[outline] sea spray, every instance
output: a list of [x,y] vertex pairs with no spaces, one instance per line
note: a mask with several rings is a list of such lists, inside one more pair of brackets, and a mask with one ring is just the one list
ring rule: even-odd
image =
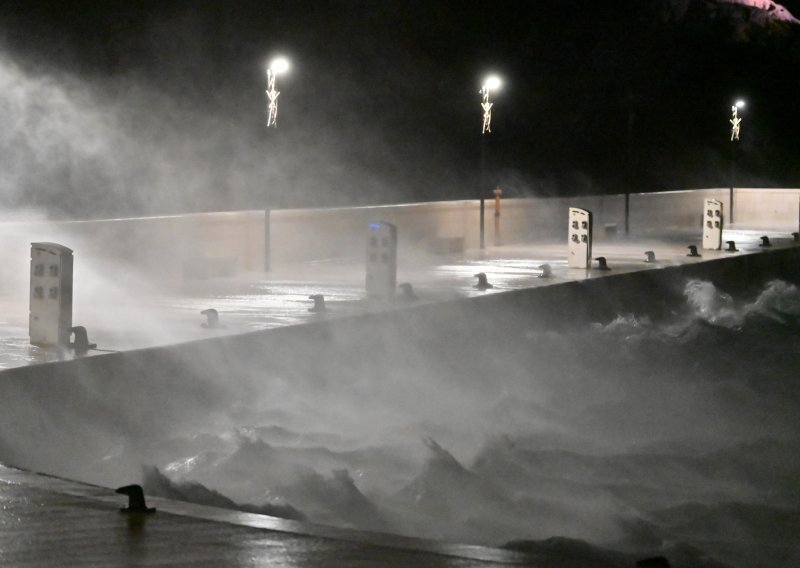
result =
[[[369,322],[306,336],[279,334],[276,347],[257,363],[228,359],[216,369],[200,363],[196,352],[171,361],[176,377],[155,376],[174,415],[157,414],[150,406],[165,408],[151,395],[131,393],[134,408],[99,395],[114,376],[56,391],[70,404],[52,405],[32,383],[16,383],[13,409],[6,404],[5,417],[14,417],[17,437],[4,428],[0,450],[35,465],[48,456],[47,471],[102,476],[112,486],[133,462],[154,464],[173,484],[198,483],[240,506],[291,505],[312,521],[365,529],[370,522],[394,533],[492,545],[566,537],[627,554],[676,554],[676,542],[736,565],[757,565],[765,556],[780,566],[798,555],[798,545],[782,536],[792,531],[799,508],[795,481],[800,470],[796,410],[800,402],[800,329],[797,318],[800,294],[794,285],[780,281],[767,282],[759,293],[748,299],[726,295],[710,283],[696,280],[683,283],[684,299],[665,313],[623,310],[604,321],[575,321],[556,330],[535,325],[527,313],[481,322],[481,333],[443,321],[428,322],[406,334]],[[81,452],[44,453],[58,433],[60,441],[82,438]],[[79,412],[74,400],[85,390],[94,412]],[[725,540],[724,524],[736,524],[735,538]]]

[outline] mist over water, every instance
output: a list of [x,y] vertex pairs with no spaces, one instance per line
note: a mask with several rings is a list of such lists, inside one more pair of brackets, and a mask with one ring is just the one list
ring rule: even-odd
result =
[[[12,219],[38,212],[53,217],[87,219],[197,211],[212,211],[397,202],[427,195],[428,188],[435,187],[439,196],[452,194],[465,183],[457,171],[440,167],[409,171],[405,160],[372,123],[359,121],[357,109],[343,105],[332,120],[324,111],[300,112],[279,129],[267,130],[264,121],[266,85],[261,62],[253,60],[245,88],[217,82],[214,96],[201,96],[192,90],[188,69],[170,68],[175,77],[152,77],[137,67],[109,77],[83,75],[3,52],[0,60],[0,219]],[[322,91],[337,83],[334,78],[318,78]],[[425,148],[413,149],[415,158],[428,159]],[[291,86],[285,85],[283,98],[291,97]],[[347,85],[355,93],[359,87]]]
[[[144,78],[131,75],[108,80],[85,78],[4,58],[0,59],[0,118],[4,125],[0,138],[2,172],[0,207],[7,209],[5,217],[24,208],[37,208],[52,215],[90,218],[196,209],[231,208],[256,179],[265,180],[276,174],[276,165],[263,157],[254,133],[149,86]],[[279,199],[276,187],[262,201]]]
[[[62,392],[64,402],[55,413],[32,384],[18,383],[14,406],[4,396],[4,426],[0,434],[0,460],[113,486],[141,478],[149,493],[340,526],[490,545],[564,537],[613,550],[611,565],[626,566],[635,555],[665,554],[682,566],[719,566],[704,555],[735,566],[790,566],[800,558],[794,537],[800,526],[798,406],[800,399],[800,292],[794,284],[778,280],[765,283],[756,296],[732,297],[705,280],[684,281],[682,298],[668,314],[623,312],[609,321],[572,320],[569,307],[560,326],[544,326],[525,313],[477,319],[472,327],[447,321],[423,324],[405,336],[379,318],[292,332],[249,361],[218,353],[214,369],[198,358],[178,358],[165,370],[142,362],[141,373],[167,373],[141,382],[145,392],[97,392],[104,379],[49,387]],[[547,541],[577,553],[574,541]],[[72,400],[87,399],[78,411]]]

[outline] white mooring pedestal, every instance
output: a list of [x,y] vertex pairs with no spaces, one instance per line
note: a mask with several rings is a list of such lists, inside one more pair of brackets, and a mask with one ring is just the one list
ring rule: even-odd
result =
[[29,328],[30,344],[46,347],[57,346],[65,346],[69,344],[72,321],[73,283],[73,251],[65,246],[53,243],[31,243]]
[[397,279],[397,229],[395,225],[385,222],[378,222],[369,224],[369,231],[367,239],[366,278],[366,293],[369,298],[386,300],[394,297]]
[[568,246],[568,266],[572,268],[587,268],[591,266],[592,250],[592,213],[588,210],[572,207],[569,210]]
[[721,201],[714,199],[706,199],[704,202],[703,225],[703,249],[712,250],[720,250],[722,247],[722,234],[724,226],[723,205]]

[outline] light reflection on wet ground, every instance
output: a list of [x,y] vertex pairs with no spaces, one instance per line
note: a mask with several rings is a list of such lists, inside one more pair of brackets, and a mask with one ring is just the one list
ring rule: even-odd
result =
[[165,311],[176,310],[184,313],[187,318],[195,318],[199,323],[203,317],[194,315],[207,308],[214,308],[219,312],[221,323],[238,331],[268,329],[282,326],[298,324],[318,318],[316,314],[308,311],[314,305],[309,296],[319,294],[324,295],[332,315],[343,306],[350,312],[362,300],[363,291],[353,286],[316,284],[311,282],[289,281],[257,281],[249,286],[249,290],[230,295],[218,294],[207,296],[192,296],[165,300],[159,307]]
[[147,501],[156,508],[156,514],[138,516],[118,513],[124,501],[110,489],[37,474],[0,465],[0,556],[5,566],[196,566],[297,566],[319,568],[332,568],[340,566],[380,566],[390,568],[413,566],[425,568],[476,568],[488,565],[525,566],[525,557],[513,551],[475,546],[443,543],[429,540],[310,524],[148,496]]
[[[399,297],[395,302],[383,303],[365,300],[364,269],[360,258],[323,260],[290,267],[280,267],[268,274],[250,274],[238,278],[187,282],[181,293],[170,292],[156,297],[136,297],[131,293],[129,303],[117,301],[128,296],[116,289],[115,300],[100,297],[82,298],[77,281],[73,323],[87,327],[90,341],[107,351],[124,350],[196,340],[222,335],[236,334],[407,306],[409,302]],[[703,251],[700,258],[686,257],[686,243],[699,243],[700,238],[681,235],[667,238],[628,239],[618,238],[595,242],[593,257],[606,256],[611,271],[567,268],[566,246],[561,242],[495,247],[482,251],[468,251],[461,257],[439,257],[433,262],[411,265],[398,266],[398,283],[411,282],[416,296],[414,303],[439,302],[643,270],[726,257],[731,254],[723,251]],[[29,345],[27,333],[28,306],[27,289],[0,295],[0,369],[59,360],[65,355]],[[768,234],[776,247],[791,245],[788,234],[761,231],[727,230],[723,240],[735,240],[742,254],[760,251],[760,235]],[[209,307],[218,310],[221,326],[215,329],[204,328],[205,317],[199,313]],[[329,311],[322,314],[309,312],[313,302],[308,296],[323,293]],[[484,272],[493,288],[478,291],[476,273]],[[645,250],[655,250],[657,261],[651,264],[644,263]],[[543,264],[550,265],[552,276],[541,278]]]
[[0,369],[18,367],[34,363],[44,363],[54,361],[62,360],[66,355],[57,351],[44,349],[36,346],[30,345],[26,330],[13,330],[11,337],[0,333]]

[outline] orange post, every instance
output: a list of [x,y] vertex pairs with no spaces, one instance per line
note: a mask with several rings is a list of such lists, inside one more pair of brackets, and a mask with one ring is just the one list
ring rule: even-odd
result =
[[495,246],[500,246],[500,203],[502,191],[498,186],[493,190],[494,200],[494,242]]

